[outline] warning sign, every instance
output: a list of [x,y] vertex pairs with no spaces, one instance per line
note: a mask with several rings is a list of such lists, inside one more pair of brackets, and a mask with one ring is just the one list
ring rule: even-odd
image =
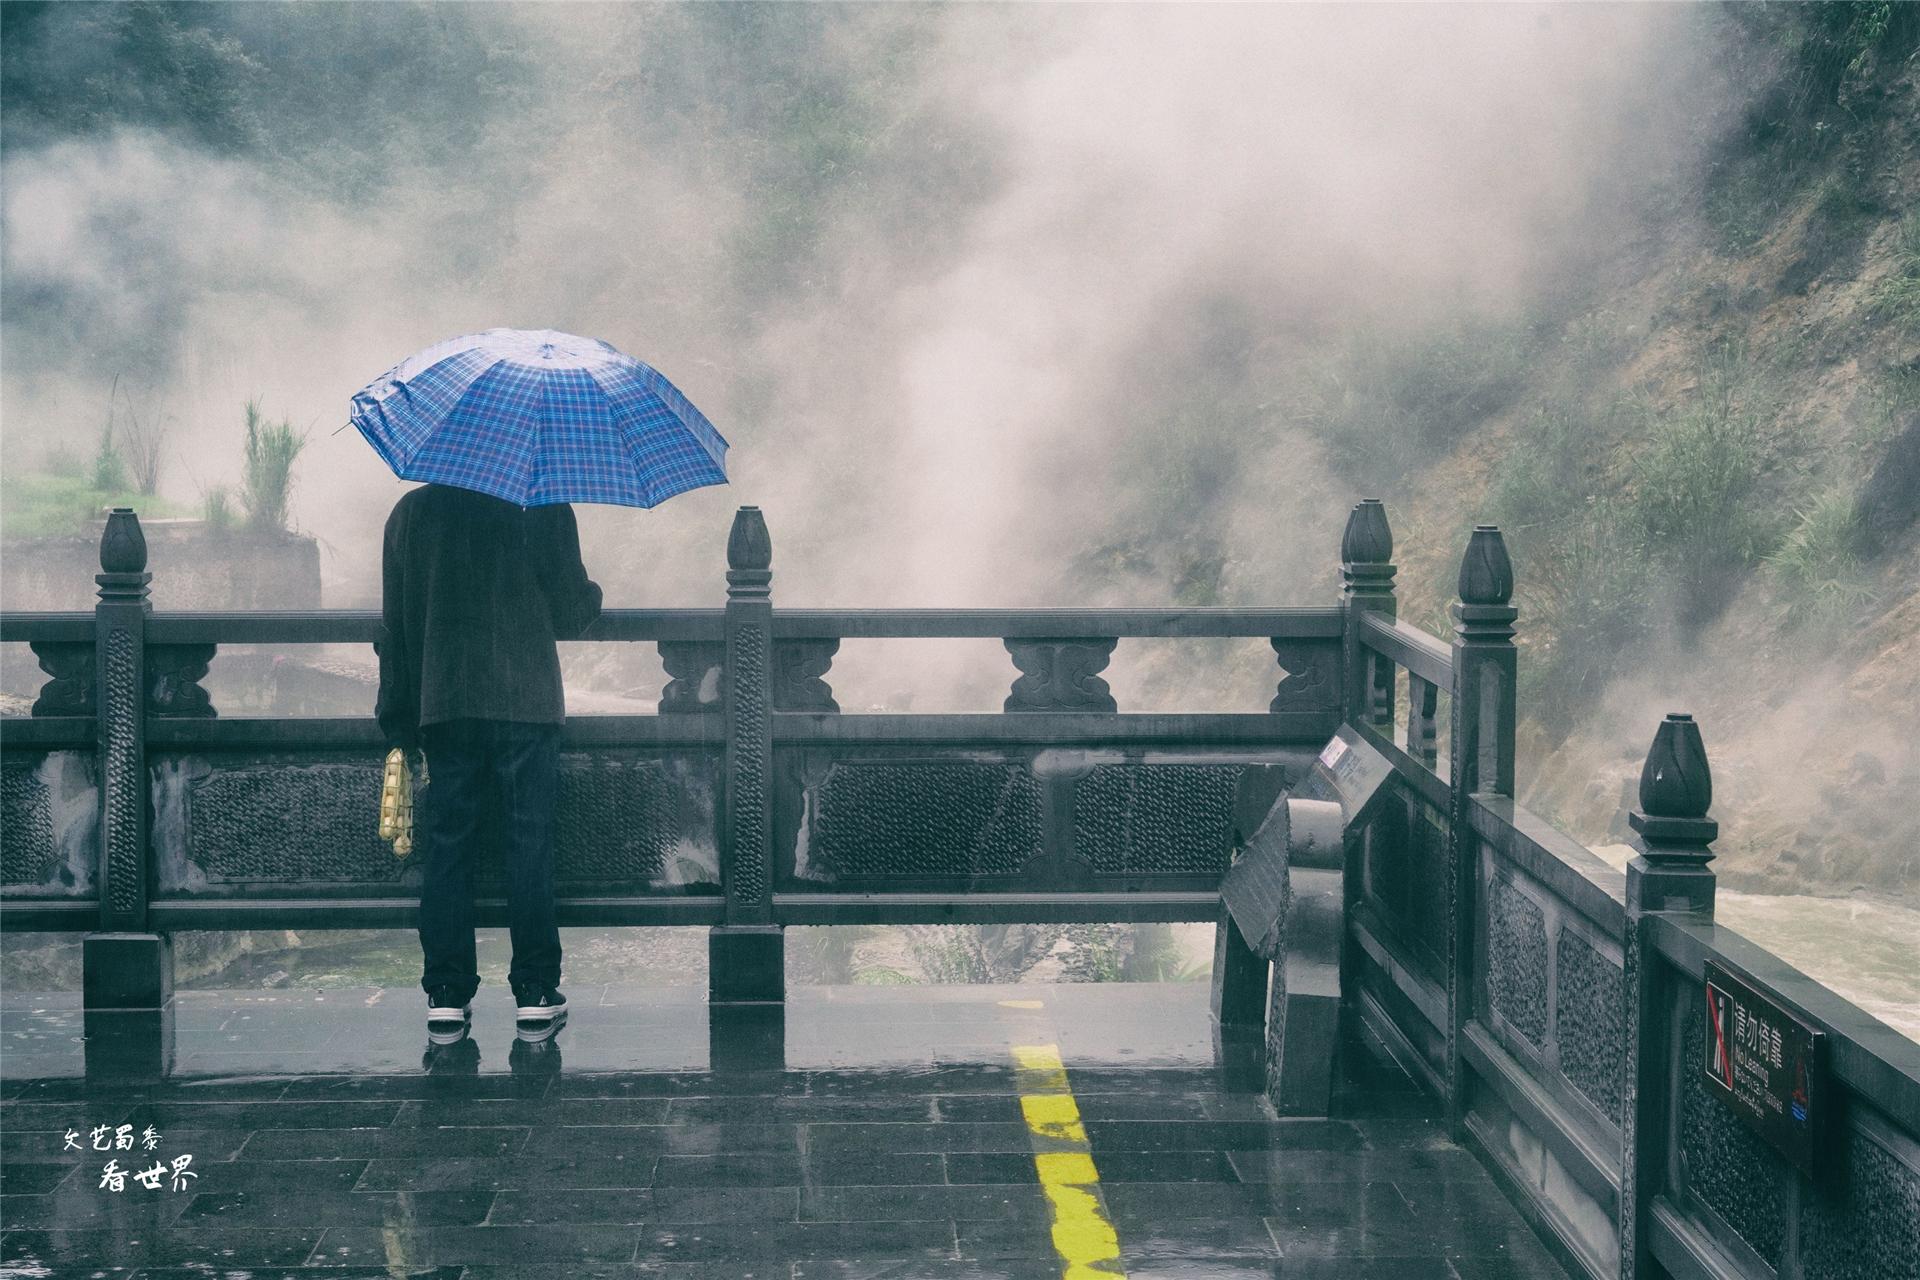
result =
[[1701,1063],[1710,1088],[1767,1141],[1802,1170],[1812,1174],[1822,1125],[1825,1088],[1821,1073],[1824,1036],[1710,960],[1705,967],[1706,1025]]

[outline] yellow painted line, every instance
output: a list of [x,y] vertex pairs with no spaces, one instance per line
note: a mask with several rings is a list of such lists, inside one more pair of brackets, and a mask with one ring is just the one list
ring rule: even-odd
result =
[[1022,999],[1009,999],[996,1002],[1001,1007],[1030,1010],[1036,1010],[1044,1007],[1044,1003],[1040,1000]]
[[1110,1280],[1127,1275],[1121,1265],[1118,1236],[1098,1199],[1098,1173],[1057,1045],[1016,1045],[1010,1049],[1017,1067],[1016,1078],[1023,1113],[1036,1146],[1035,1169],[1050,1208],[1052,1241],[1063,1266],[1063,1280]]

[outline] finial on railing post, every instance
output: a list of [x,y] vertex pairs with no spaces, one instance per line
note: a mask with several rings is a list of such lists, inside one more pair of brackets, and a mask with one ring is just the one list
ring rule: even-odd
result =
[[1366,724],[1391,735],[1394,718],[1394,667],[1360,642],[1360,630],[1365,613],[1374,612],[1392,619],[1398,613],[1393,584],[1396,568],[1391,562],[1393,539],[1384,506],[1378,498],[1365,498],[1350,511],[1341,544],[1343,591],[1343,719]]
[[147,570],[147,545],[136,512],[130,508],[121,507],[111,509],[101,537],[99,561],[102,572],[96,576],[100,599],[104,601],[140,601],[148,598],[151,575]]
[[1500,530],[1495,525],[1476,525],[1462,560],[1457,582],[1458,595],[1461,603],[1475,605],[1507,605],[1511,599],[1514,584],[1512,565]]
[[1356,504],[1350,513],[1343,534],[1341,548],[1344,581],[1347,595],[1392,594],[1391,584],[1395,569],[1391,562],[1393,540],[1383,503],[1378,498],[1367,498]]
[[1642,855],[1629,864],[1628,884],[1631,910],[1636,886],[1640,893],[1639,907],[1647,911],[1684,910],[1712,916],[1715,876],[1708,866],[1714,855],[1710,845],[1718,833],[1717,822],[1708,816],[1712,795],[1711,772],[1699,728],[1690,714],[1670,713],[1659,726],[1644,763],[1639,782],[1639,806],[1629,812],[1629,825],[1638,836]]
[[763,516],[758,506],[742,506],[737,511],[728,538],[728,596],[735,599],[766,598],[770,596],[771,562],[770,536]]

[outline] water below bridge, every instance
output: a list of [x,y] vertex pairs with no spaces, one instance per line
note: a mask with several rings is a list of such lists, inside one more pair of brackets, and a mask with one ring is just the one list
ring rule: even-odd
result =
[[[1435,1106],[1373,1041],[1348,1040],[1332,1118],[1277,1119],[1239,1046],[1216,1049],[1203,983],[910,988],[804,987],[791,993],[782,1039],[763,1021],[714,1026],[701,990],[574,985],[568,1024],[549,1040],[518,1031],[499,985],[482,986],[468,1037],[428,1045],[418,989],[188,990],[175,996],[176,1063],[168,1079],[140,1086],[87,1078],[78,997],[9,991],[2,1011],[5,1220],[0,1270],[16,1276],[435,1278],[439,1280],[635,1276],[741,1280],[1026,1280],[1043,1277],[1394,1277],[1400,1280],[1513,1280],[1564,1275],[1473,1155],[1451,1143]],[[96,1127],[157,1134],[153,1152],[92,1150]],[[101,1186],[104,1165],[168,1165],[157,1185]],[[197,1177],[171,1187],[178,1156]]]

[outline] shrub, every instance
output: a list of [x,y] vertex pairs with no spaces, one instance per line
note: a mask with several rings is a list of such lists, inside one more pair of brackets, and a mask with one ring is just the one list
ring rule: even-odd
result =
[[1062,934],[1064,925],[932,925],[904,927],[901,935],[925,980],[934,984],[1017,982],[1048,953]]
[[1507,407],[1519,392],[1537,344],[1528,326],[1472,316],[1417,331],[1388,332],[1375,327],[1361,328],[1339,353],[1307,374],[1296,414],[1303,424],[1323,437],[1334,461],[1364,481],[1379,483],[1402,477],[1419,462],[1443,454],[1480,423]]
[[1565,406],[1551,406],[1538,410],[1518,429],[1501,455],[1491,480],[1489,499],[1491,512],[1504,531],[1511,534],[1557,526],[1579,512],[1593,488],[1587,471],[1596,454],[1592,444],[1598,432],[1595,424]]
[[[150,406],[144,414],[136,407],[130,391],[125,398],[125,418],[117,423],[115,434],[116,445],[128,461],[132,483],[141,494],[151,496],[157,492],[163,451],[172,419],[161,406]],[[114,425],[114,414],[110,408],[109,423]]]
[[1852,493],[1836,487],[1795,513],[1795,524],[1764,562],[1775,585],[1780,619],[1788,627],[1832,631],[1858,616],[1861,609],[1873,602],[1874,593],[1863,563],[1863,541],[1859,505]]
[[1649,578],[1657,571],[1635,521],[1609,500],[1581,500],[1571,513],[1553,524],[1518,530],[1510,538],[1510,551],[1519,567],[1517,591],[1526,622],[1527,654],[1520,666],[1521,700],[1553,734],[1563,733],[1580,710],[1591,704],[1663,616],[1648,594]]
[[231,505],[229,491],[226,485],[214,485],[203,495],[202,518],[209,530],[218,533],[228,533],[234,525],[235,514]]
[[1876,288],[1874,296],[1875,312],[1899,322],[1920,320],[1920,212],[1909,213],[1901,222],[1895,243],[1895,268]]
[[1737,348],[1718,351],[1703,375],[1697,396],[1654,419],[1649,442],[1632,459],[1631,517],[1664,581],[1677,593],[1676,617],[1684,629],[1694,630],[1715,615],[1731,597],[1741,575],[1763,555],[1775,533],[1774,523],[1758,501],[1763,457],[1758,437],[1768,403],[1754,379],[1745,371]]
[[285,529],[293,480],[291,468],[306,442],[304,433],[296,433],[289,420],[270,421],[262,414],[258,400],[248,400],[245,406],[245,459],[241,500],[247,511],[249,526],[257,531]]
[[91,469],[83,464],[83,475],[65,475],[0,468],[0,513],[4,514],[4,537],[9,538],[63,537],[97,532],[96,522],[105,508],[120,506],[133,507],[144,518],[181,514],[171,503],[124,489],[100,489],[93,487]]
[[95,491],[118,492],[129,488],[130,482],[124,461],[116,445],[111,413],[94,456],[92,465],[91,486]]
[[87,461],[69,443],[61,442],[50,447],[43,460],[41,469],[45,475],[69,479],[83,479],[88,476],[89,468]]

